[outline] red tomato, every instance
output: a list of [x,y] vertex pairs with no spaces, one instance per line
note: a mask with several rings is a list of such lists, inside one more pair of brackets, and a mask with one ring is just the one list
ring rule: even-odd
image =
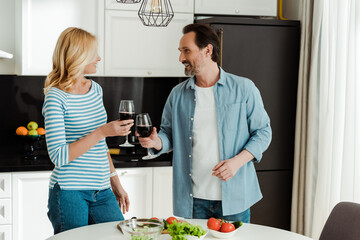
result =
[[153,217],[149,219],[160,220],[158,218],[154,217]]
[[231,232],[235,230],[235,226],[233,224],[225,222],[223,222],[220,229],[221,232]]
[[207,227],[212,230],[218,231],[220,228],[220,221],[216,220],[218,219],[213,218],[209,218],[207,222]]
[[178,220],[174,217],[169,217],[166,221],[170,224],[174,223],[173,222],[173,221],[177,221]]

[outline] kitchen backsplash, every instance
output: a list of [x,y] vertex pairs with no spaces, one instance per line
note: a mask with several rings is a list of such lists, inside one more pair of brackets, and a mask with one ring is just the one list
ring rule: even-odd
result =
[[[14,132],[18,126],[25,126],[30,121],[36,121],[40,126],[44,126],[44,120],[41,112],[44,98],[43,91],[43,87],[45,76],[26,76],[0,75],[0,82],[3,89],[0,97],[2,117],[0,119],[1,132],[0,149],[0,154],[4,154],[21,153],[23,150],[23,146]],[[133,99],[136,113],[147,112],[150,114],[154,126],[159,128],[161,120],[162,111],[167,98],[172,88],[185,78],[142,78],[104,77],[88,77],[102,85],[104,96],[104,103],[108,116],[108,121],[114,120],[119,118],[118,110],[120,99]],[[107,140],[110,145],[123,142],[123,137],[114,137]]]

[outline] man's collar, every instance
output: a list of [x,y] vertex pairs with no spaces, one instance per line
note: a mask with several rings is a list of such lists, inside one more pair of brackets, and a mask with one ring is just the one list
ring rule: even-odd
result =
[[218,81],[216,82],[222,85],[226,84],[225,83],[226,78],[225,75],[225,71],[220,67],[219,66],[220,72],[220,77]]
[[[220,67],[219,66],[220,73],[220,77],[216,84],[218,83],[219,84],[224,85],[225,83],[225,74],[224,70]],[[191,76],[193,77],[189,78],[188,82],[186,86],[186,89],[191,88],[191,89],[195,89],[195,76]]]
[[192,88],[190,89],[195,89],[195,76],[192,76],[188,81],[187,86],[186,84],[186,89]]

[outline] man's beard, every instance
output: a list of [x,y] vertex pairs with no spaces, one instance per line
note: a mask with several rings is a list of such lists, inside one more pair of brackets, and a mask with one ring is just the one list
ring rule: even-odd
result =
[[188,70],[186,66],[184,70],[185,75],[190,77],[195,75],[199,72],[196,66],[194,66],[188,61],[184,61],[181,63],[186,64],[188,64],[189,69]]

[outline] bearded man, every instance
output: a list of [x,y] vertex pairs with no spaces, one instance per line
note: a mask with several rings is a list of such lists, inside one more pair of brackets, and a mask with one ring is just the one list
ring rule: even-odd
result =
[[220,41],[213,29],[206,25],[200,24],[191,24],[183,27],[183,36],[180,41],[179,46],[180,55],[179,60],[185,67],[185,73],[190,78],[174,87],[168,98],[163,111],[159,134],[154,127],[152,134],[146,138],[139,137],[139,141],[144,148],[151,148],[154,154],[160,154],[173,150],[173,199],[174,215],[186,218],[208,219],[212,217],[235,221],[250,222],[250,207],[262,198],[254,164],[260,161],[263,153],[269,146],[271,139],[271,133],[270,120],[265,110],[259,91],[251,80],[225,72],[218,64],[220,56]]

